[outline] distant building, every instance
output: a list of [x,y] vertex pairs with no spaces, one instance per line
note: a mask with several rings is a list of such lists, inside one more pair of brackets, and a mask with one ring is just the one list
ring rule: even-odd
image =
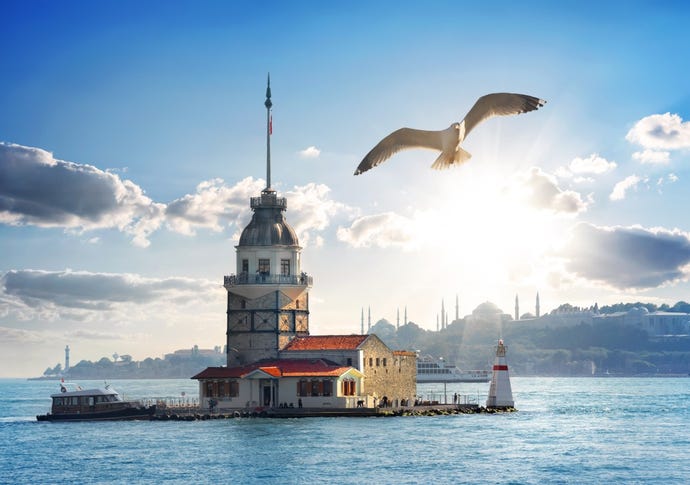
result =
[[645,307],[634,307],[628,311],[605,314],[598,313],[598,306],[589,308],[569,308],[562,310],[557,310],[537,318],[529,319],[523,318],[513,323],[515,324],[537,328],[560,328],[576,326],[580,324],[585,324],[595,326],[616,323],[628,326],[636,327],[644,331],[651,337],[676,336],[690,336],[690,314],[686,313],[664,312],[649,312]]
[[182,349],[176,350],[171,353],[165,354],[164,357],[166,359],[177,356],[178,357],[183,357],[187,358],[196,355],[207,357],[212,357],[216,356],[220,353],[218,348],[210,349],[200,349],[195,347],[188,349]]
[[479,323],[489,323],[498,325],[498,324],[512,320],[512,316],[503,312],[498,306],[491,302],[486,301],[477,306],[470,315],[465,316],[465,320],[468,324]]

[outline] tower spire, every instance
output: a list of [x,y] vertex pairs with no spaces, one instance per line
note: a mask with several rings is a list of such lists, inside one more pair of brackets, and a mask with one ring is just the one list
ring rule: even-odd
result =
[[271,175],[270,152],[270,138],[272,134],[272,118],[271,111],[272,103],[271,99],[270,78],[270,73],[268,73],[267,85],[266,94],[266,99],[264,104],[267,110],[267,176],[266,178],[267,182],[266,191],[271,191]]

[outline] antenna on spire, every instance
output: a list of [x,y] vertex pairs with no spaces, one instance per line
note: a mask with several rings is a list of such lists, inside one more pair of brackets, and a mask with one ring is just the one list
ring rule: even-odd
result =
[[271,191],[271,177],[270,154],[270,138],[272,134],[272,119],[271,110],[272,104],[271,100],[270,77],[270,73],[268,73],[267,85],[266,94],[266,99],[264,104],[267,110],[267,185],[265,191]]

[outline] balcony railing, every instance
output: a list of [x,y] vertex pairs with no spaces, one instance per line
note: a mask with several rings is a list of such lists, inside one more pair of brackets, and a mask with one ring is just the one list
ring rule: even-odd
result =
[[289,285],[302,285],[313,286],[313,277],[304,273],[297,275],[281,275],[259,274],[248,274],[242,273],[238,275],[228,275],[224,276],[224,287],[240,285],[282,284]]
[[267,208],[272,207],[283,209],[287,209],[287,202],[286,198],[281,197],[277,197],[276,193],[265,193],[258,197],[250,197],[250,206],[253,210],[259,207]]

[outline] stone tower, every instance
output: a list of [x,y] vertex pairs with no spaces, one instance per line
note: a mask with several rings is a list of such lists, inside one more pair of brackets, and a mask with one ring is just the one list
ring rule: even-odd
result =
[[278,196],[270,186],[270,138],[272,130],[270,80],[266,95],[267,121],[267,186],[258,197],[250,198],[250,207],[253,213],[250,223],[244,228],[236,249],[236,274],[224,277],[224,286],[228,292],[227,307],[227,366],[233,366],[245,364],[268,358],[277,358],[279,350],[295,337],[309,335],[309,302],[308,293],[313,279],[301,270],[301,249],[295,232],[285,219],[284,213],[287,209],[287,199]]

